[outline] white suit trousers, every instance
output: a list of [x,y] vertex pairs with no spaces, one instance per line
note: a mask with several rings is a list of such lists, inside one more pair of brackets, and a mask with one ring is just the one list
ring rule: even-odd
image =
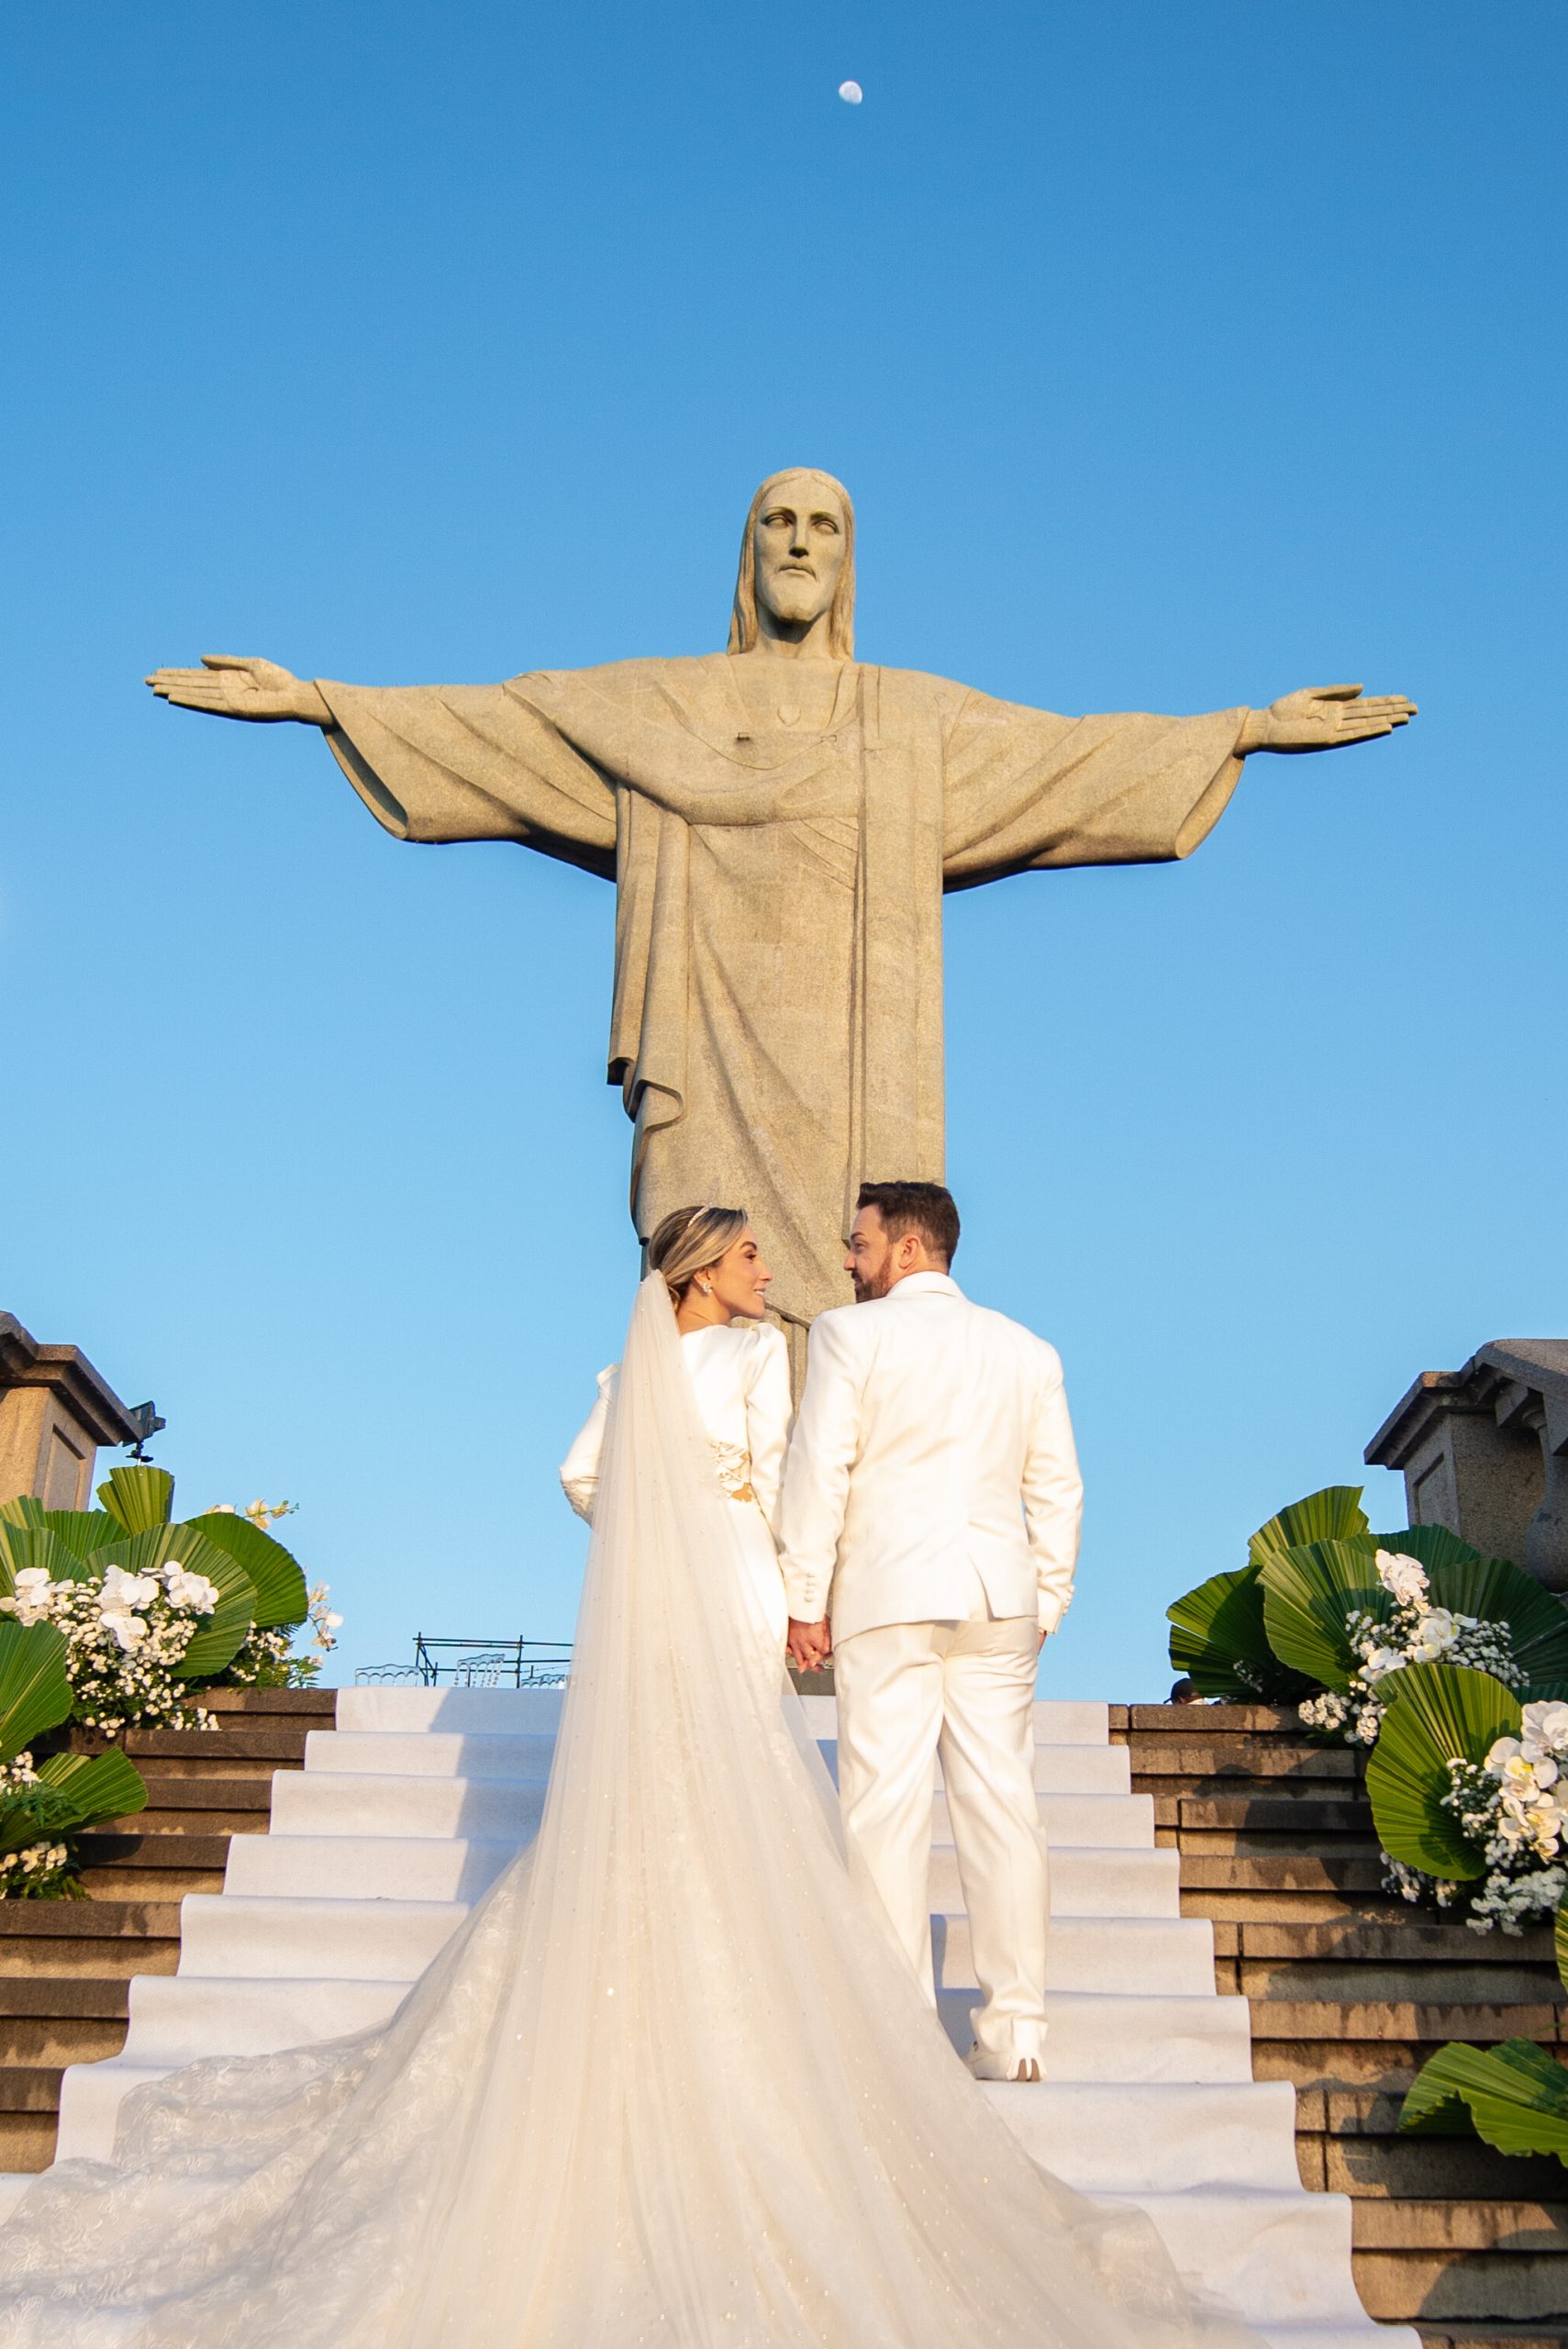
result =
[[982,2002],[971,2016],[978,2045],[1003,2059],[1042,2056],[1049,1892],[1047,1849],[1034,1787],[1033,1707],[1038,1657],[1038,1625],[1032,1617],[883,1625],[854,1634],[835,1649],[840,1790],[850,1865],[878,1894],[921,1982],[934,2003],[929,1885],[934,1761],[940,1758]]

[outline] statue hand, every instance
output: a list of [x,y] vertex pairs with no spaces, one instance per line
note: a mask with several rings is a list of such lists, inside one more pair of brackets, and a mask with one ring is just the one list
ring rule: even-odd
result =
[[234,718],[265,722],[295,720],[329,728],[334,720],[314,683],[295,678],[287,669],[267,660],[228,656],[204,656],[201,668],[161,668],[145,680],[156,696],[173,704]]
[[1300,690],[1278,699],[1265,711],[1249,711],[1236,746],[1240,754],[1260,750],[1279,752],[1304,752],[1329,750],[1391,732],[1418,714],[1416,706],[1403,696],[1364,696],[1360,685],[1343,685],[1322,688]]

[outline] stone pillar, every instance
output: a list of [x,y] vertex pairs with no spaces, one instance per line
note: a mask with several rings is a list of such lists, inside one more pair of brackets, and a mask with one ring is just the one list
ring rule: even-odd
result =
[[120,1445],[135,1442],[139,1431],[128,1410],[77,1347],[39,1344],[12,1315],[0,1312],[0,1501],[31,1494],[50,1508],[75,1509],[91,1508],[98,1445]]
[[1496,1341],[1482,1348],[1456,1373],[1422,1373],[1365,1450],[1365,1462],[1402,1472],[1411,1524],[1440,1523],[1486,1554],[1511,1559],[1552,1591],[1568,1593],[1568,1341]]

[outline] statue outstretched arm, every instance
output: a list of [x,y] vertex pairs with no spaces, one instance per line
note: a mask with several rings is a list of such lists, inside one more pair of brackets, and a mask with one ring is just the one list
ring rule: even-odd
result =
[[297,678],[278,664],[259,659],[208,655],[198,669],[159,669],[147,681],[156,695],[177,706],[262,723],[293,720],[321,728],[334,758],[367,807],[396,838],[425,842],[507,839],[612,880],[616,874],[617,822],[614,791],[604,774],[526,694],[505,685],[364,687]]
[[260,722],[297,721],[328,729],[334,720],[316,684],[297,678],[280,664],[254,657],[203,656],[200,668],[160,668],[144,680],[156,696],[176,705],[228,718]]
[[1235,745],[1240,757],[1258,751],[1294,753],[1330,750],[1385,735],[1409,722],[1418,713],[1417,706],[1401,695],[1366,696],[1360,684],[1301,690],[1282,697],[1265,709],[1247,710]]

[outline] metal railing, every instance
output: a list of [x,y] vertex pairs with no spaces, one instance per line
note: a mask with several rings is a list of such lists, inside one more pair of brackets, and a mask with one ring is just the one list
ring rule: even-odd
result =
[[561,1687],[568,1679],[572,1650],[571,1642],[506,1639],[462,1639],[417,1634],[413,1664],[362,1665],[355,1671],[355,1685],[479,1687]]

